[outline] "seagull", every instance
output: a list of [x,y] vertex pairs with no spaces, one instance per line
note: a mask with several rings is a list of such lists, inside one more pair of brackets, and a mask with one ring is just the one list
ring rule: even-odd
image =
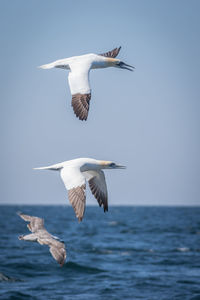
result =
[[42,65],[38,68],[46,69],[57,68],[66,69],[70,70],[68,77],[68,80],[72,97],[72,105],[75,115],[81,120],[87,120],[88,115],[91,96],[91,90],[89,80],[89,73],[90,69],[94,69],[111,67],[115,67],[128,70],[133,71],[134,67],[127,64],[118,59],[115,59],[119,52],[121,47],[114,49],[111,51],[101,54],[92,54],[94,53],[57,60],[48,64]]
[[125,166],[115,164],[114,162],[108,161],[98,160],[90,158],[79,158],[71,160],[45,167],[35,168],[33,169],[60,171],[60,175],[63,182],[65,186],[68,191],[68,197],[71,204],[79,221],[82,221],[84,215],[86,198],[86,180],[88,181],[90,189],[92,193],[97,200],[100,207],[103,206],[104,212],[108,211],[108,202],[107,189],[104,172],[103,173],[102,169],[124,169]]
[[18,237],[20,241],[21,240],[36,242],[37,242],[42,245],[48,245],[50,248],[50,252],[55,260],[61,265],[59,266],[63,266],[66,258],[66,252],[64,242],[60,241],[58,237],[51,235],[44,227],[44,220],[38,217],[26,215],[22,213],[17,213],[22,219],[31,223],[27,224],[28,229],[33,233],[26,235],[21,235]]

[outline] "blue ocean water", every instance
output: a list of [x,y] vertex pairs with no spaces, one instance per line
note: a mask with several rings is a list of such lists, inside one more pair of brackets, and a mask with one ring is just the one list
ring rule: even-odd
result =
[[[0,206],[0,299],[70,299],[78,300],[103,299],[147,299],[151,300],[158,299],[187,299],[196,300],[200,299],[200,208],[172,207],[110,207],[107,215],[98,207],[87,207],[83,222],[79,224],[75,218],[72,208],[67,206]],[[18,235],[25,234],[29,232],[24,221],[15,213],[18,211],[45,218],[45,225],[48,231],[64,240],[67,248],[67,260],[65,265],[61,268],[52,257],[47,247],[38,244],[18,240]]]

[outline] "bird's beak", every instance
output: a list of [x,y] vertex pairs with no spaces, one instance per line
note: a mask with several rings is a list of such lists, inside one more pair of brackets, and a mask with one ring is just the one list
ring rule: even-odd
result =
[[115,168],[120,169],[126,169],[126,166],[120,165],[116,165]]
[[136,68],[132,66],[125,63],[121,61],[116,65],[119,67],[123,69],[126,69],[130,71],[134,71],[132,70]]

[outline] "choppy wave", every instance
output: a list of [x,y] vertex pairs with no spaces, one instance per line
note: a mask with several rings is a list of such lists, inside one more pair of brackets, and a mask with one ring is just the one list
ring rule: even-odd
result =
[[4,282],[2,281],[8,282],[10,282],[23,281],[17,278],[10,277],[0,272],[0,282]]
[[1,299],[6,300],[22,300],[31,299],[36,300],[37,298],[33,296],[32,296],[30,292],[29,293],[25,293],[16,291],[9,291],[3,294],[3,298]]
[[68,271],[69,270],[73,270],[79,272],[87,273],[92,274],[94,273],[95,274],[103,272],[107,272],[105,270],[98,268],[92,267],[88,265],[83,265],[73,262],[68,262],[62,267]]

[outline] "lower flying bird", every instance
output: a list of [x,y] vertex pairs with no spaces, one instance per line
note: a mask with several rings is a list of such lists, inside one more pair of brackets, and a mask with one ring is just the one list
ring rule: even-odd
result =
[[87,180],[92,193],[99,203],[99,207],[103,205],[104,212],[108,211],[107,188],[104,173],[101,169],[124,169],[125,166],[118,165],[113,162],[109,161],[105,161],[88,158],[78,158],[49,166],[45,167],[35,168],[36,169],[42,169],[60,171],[61,178],[63,181],[65,186],[68,191],[68,197],[71,204],[79,221],[82,221],[84,215],[86,198],[86,192],[85,194],[86,186],[86,180]]
[[64,263],[66,258],[66,252],[64,243],[59,240],[60,239],[56,237],[47,232],[47,231],[44,227],[44,220],[38,217],[31,216],[20,213],[17,214],[23,219],[28,222],[31,222],[27,225],[28,229],[33,233],[24,236],[24,235],[19,236],[19,240],[23,240],[28,241],[37,242],[42,245],[48,245],[50,248],[50,252],[55,260],[61,265],[59,266],[63,266]]
[[55,61],[51,63],[40,66],[40,68],[45,69],[58,68],[65,69],[69,69],[70,71],[68,76],[68,80],[72,97],[72,105],[75,115],[81,120],[87,120],[91,95],[91,90],[89,80],[89,73],[90,69],[94,69],[111,67],[115,67],[128,70],[133,71],[134,67],[128,65],[120,60],[115,58],[118,54],[121,48],[121,47],[112,50],[106,53],[100,54],[89,54],[67,58]]

